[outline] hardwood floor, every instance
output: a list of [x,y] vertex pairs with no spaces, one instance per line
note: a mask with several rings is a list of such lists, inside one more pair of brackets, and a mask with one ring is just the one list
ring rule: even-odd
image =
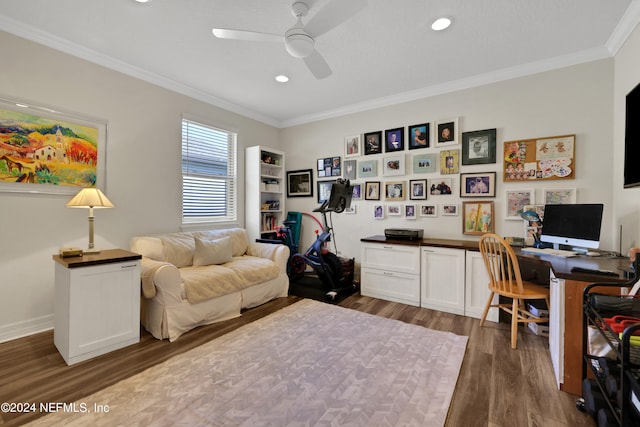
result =
[[[524,329],[520,330],[517,350],[511,350],[508,325],[489,323],[481,329],[476,319],[364,297],[354,293],[338,305],[435,329],[470,336],[463,364],[447,419],[446,426],[595,426],[591,418],[575,409],[575,396],[556,390],[546,339],[535,335]],[[53,330],[0,344],[0,402],[30,403],[51,402],[73,402],[176,355],[187,351],[301,299],[290,295],[247,311],[239,318],[198,328],[182,336],[174,342],[156,340],[143,330],[140,343],[110,353],[72,366],[67,366],[53,344]],[[2,425],[11,426],[22,425],[43,414],[37,412],[15,413],[0,412]]]

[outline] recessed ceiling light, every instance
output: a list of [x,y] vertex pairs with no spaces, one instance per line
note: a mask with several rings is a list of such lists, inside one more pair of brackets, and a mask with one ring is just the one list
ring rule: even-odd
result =
[[24,108],[29,108],[29,106],[24,104],[17,103],[15,104],[17,107]]
[[287,76],[283,75],[279,75],[275,77],[275,80],[281,83],[285,83],[289,81],[289,78]]
[[447,28],[451,25],[452,21],[451,19],[452,18],[442,17],[433,22],[431,26],[431,28],[435,31],[441,31]]
[[142,3],[146,3],[152,1],[150,0],[134,0],[137,2]]

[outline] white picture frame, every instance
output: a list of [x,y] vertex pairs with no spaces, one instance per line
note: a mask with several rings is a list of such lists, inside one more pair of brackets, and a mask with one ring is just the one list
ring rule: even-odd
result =
[[459,131],[458,124],[458,116],[453,118],[445,119],[437,121],[434,128],[435,134],[434,143],[434,147],[442,147],[446,146],[455,145],[459,143],[458,136]]
[[505,202],[506,211],[505,220],[522,220],[519,214],[524,208],[526,206],[535,204],[535,191],[532,189],[525,189],[521,190],[505,190]]
[[438,206],[433,204],[424,204],[420,205],[420,216],[423,217],[437,217],[438,215]]
[[373,218],[377,220],[381,220],[385,218],[385,212],[384,205],[382,204],[374,204],[372,210]]
[[416,211],[416,205],[414,204],[406,204],[403,211],[404,213],[404,218],[410,220],[414,220],[417,218]]
[[442,216],[458,216],[459,214],[459,205],[455,204],[444,204],[443,207],[442,212]]
[[395,155],[390,155],[383,157],[382,161],[383,163],[383,176],[401,176],[405,175],[405,154],[397,154]]
[[400,204],[392,203],[391,204],[387,204],[387,215],[390,216],[402,216],[402,208]]
[[552,188],[554,189],[543,189],[543,198],[542,200],[543,204],[576,204],[576,188],[566,188],[558,189]]
[[345,152],[345,158],[352,157],[356,157],[361,155],[361,139],[360,135],[352,135],[344,138]]

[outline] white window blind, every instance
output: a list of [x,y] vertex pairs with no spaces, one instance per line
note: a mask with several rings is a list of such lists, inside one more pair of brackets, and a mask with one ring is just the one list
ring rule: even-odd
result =
[[182,125],[182,223],[236,221],[237,217],[236,176],[236,134],[183,118]]

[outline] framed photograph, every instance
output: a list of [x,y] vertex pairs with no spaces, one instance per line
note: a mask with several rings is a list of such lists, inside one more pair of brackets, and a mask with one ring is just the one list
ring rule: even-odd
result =
[[386,130],[385,131],[385,152],[404,151],[404,127]]
[[82,187],[97,187],[105,191],[107,127],[106,121],[65,112],[21,101],[0,98],[0,127],[2,131],[0,140],[3,144],[0,148],[0,191],[69,195],[76,194]]
[[353,190],[352,195],[352,200],[361,200],[362,198],[362,184],[356,184],[352,183]]
[[440,170],[441,174],[455,174],[459,173],[459,154],[460,150],[444,150],[440,152]]
[[311,168],[306,170],[289,171],[286,173],[287,179],[287,197],[313,197],[313,180]]
[[453,186],[453,178],[436,178],[429,180],[429,194],[434,196],[441,195],[451,195]]
[[429,154],[413,155],[413,168],[412,170],[414,174],[421,173],[431,173],[437,171],[437,153],[433,153]]
[[426,148],[430,148],[430,125],[428,122],[423,124],[413,125],[408,127],[408,140],[409,138],[408,147],[410,150],[415,149]]
[[350,207],[346,208],[345,208],[343,212],[347,214],[356,214],[357,212],[357,207],[355,204],[351,204]]
[[544,216],[545,204],[533,204],[531,205],[527,205],[523,207],[523,211],[532,211],[536,213],[540,219],[540,221],[531,221],[523,219],[524,227],[524,234],[525,244],[531,246],[537,241],[538,241],[542,231],[542,221],[544,220]]
[[320,205],[325,201],[329,200],[331,193],[331,189],[333,184],[337,180],[329,180],[327,181],[318,181],[317,183],[318,193],[317,200]]
[[420,216],[423,217],[437,217],[437,205],[434,205],[431,204],[427,205],[421,205],[420,208]]
[[373,213],[374,219],[378,219],[379,220],[384,219],[384,206],[381,204],[375,204],[373,207]]
[[405,183],[402,181],[390,181],[385,183],[385,200],[392,201],[399,201],[405,199]]
[[438,147],[444,146],[453,145],[457,144],[458,118],[453,118],[451,119],[443,120],[436,122],[435,130],[436,130],[435,146]]
[[416,211],[416,205],[414,204],[407,204],[409,205],[404,205],[404,218],[406,219],[415,220],[417,216]]
[[357,163],[358,171],[358,178],[369,178],[377,176],[377,160],[371,160],[367,161],[360,161]]
[[576,135],[566,135],[504,142],[504,182],[513,182],[531,180],[560,180],[575,179],[575,141]]
[[383,176],[400,176],[405,175],[405,154],[396,154],[398,155],[387,156],[383,157],[382,161],[383,163]]
[[410,180],[410,191],[409,195],[411,200],[427,200],[427,179],[420,179],[418,180]]
[[576,204],[576,188],[571,188],[569,189],[543,189],[543,198],[544,204]]
[[446,204],[444,205],[443,206],[442,215],[445,216],[458,216],[458,205],[456,204]]
[[505,219],[510,220],[523,220],[518,213],[523,212],[524,206],[534,204],[534,192],[533,188],[528,190],[506,190],[506,215]]
[[360,135],[349,136],[345,137],[344,141],[345,145],[345,158],[350,157],[355,157],[361,155],[360,144]]
[[364,199],[367,200],[380,200],[380,182],[366,182],[365,185],[365,192]]
[[495,197],[496,179],[496,172],[484,172],[482,173],[468,173],[460,174],[460,197]]
[[357,161],[355,160],[345,160],[344,163],[343,170],[344,168],[343,175],[344,179],[353,180],[355,180],[357,175]]
[[474,235],[481,235],[486,233],[490,233],[494,231],[494,201],[465,201],[463,204],[463,220],[462,224],[463,230],[463,234]]
[[488,129],[462,133],[462,165],[489,164],[496,163],[496,129]]
[[387,215],[392,216],[400,216],[402,215],[401,206],[400,204],[388,204],[387,207]]
[[365,155],[377,154],[382,153],[382,132],[377,130],[376,132],[364,133],[364,151]]
[[324,177],[328,178],[332,177],[341,176],[342,173],[341,168],[341,157],[337,156],[338,157],[332,157],[320,159],[317,160],[317,169],[318,177]]

